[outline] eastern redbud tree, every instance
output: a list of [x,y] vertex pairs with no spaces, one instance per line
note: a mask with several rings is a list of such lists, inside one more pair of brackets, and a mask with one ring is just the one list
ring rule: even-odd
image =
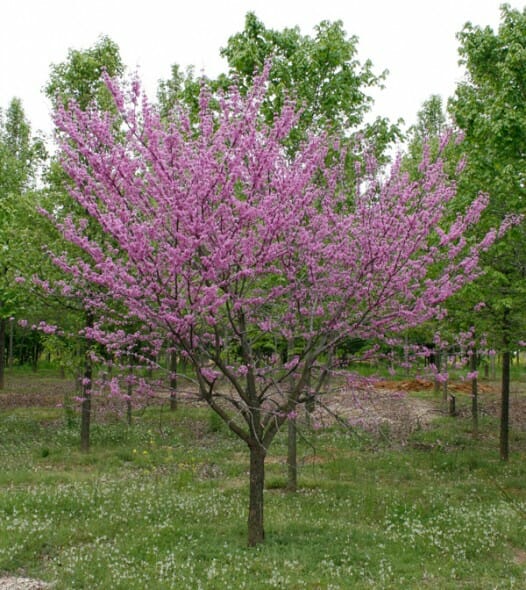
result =
[[455,184],[449,180],[440,161],[433,161],[424,153],[419,180],[412,182],[397,163],[384,175],[367,154],[356,168],[352,190],[344,180],[344,156],[337,158],[338,146],[329,137],[310,136],[293,157],[283,144],[299,118],[294,103],[286,104],[269,125],[259,116],[267,81],[263,73],[245,97],[234,87],[222,97],[214,97],[203,87],[198,121],[180,104],[167,121],[148,100],[135,79],[129,85],[116,80],[106,80],[116,105],[113,113],[81,108],[73,102],[55,113],[63,167],[70,179],[70,195],[86,213],[86,219],[67,218],[59,223],[63,236],[82,253],[77,257],[56,255],[55,261],[72,281],[94,287],[85,291],[85,306],[97,309],[88,336],[99,343],[115,348],[118,344],[115,326],[128,322],[142,325],[176,346],[194,370],[200,396],[222,418],[232,432],[247,444],[250,455],[248,543],[255,546],[264,539],[263,512],[264,465],[267,451],[280,427],[324,380],[334,348],[346,338],[375,339],[419,324],[439,314],[440,304],[476,274],[479,252],[492,242],[492,232],[479,244],[467,244],[466,230],[477,221],[487,201],[481,196],[451,221],[448,205],[456,196]]

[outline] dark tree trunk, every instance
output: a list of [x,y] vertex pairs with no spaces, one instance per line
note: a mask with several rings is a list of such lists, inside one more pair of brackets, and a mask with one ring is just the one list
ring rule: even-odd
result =
[[287,457],[288,474],[287,489],[290,492],[296,492],[297,490],[297,431],[296,418],[291,416],[288,420],[288,434]]
[[[478,381],[477,377],[473,377],[471,384],[471,390],[472,402],[471,406],[472,422],[472,433],[474,438],[478,438]],[[473,350],[472,355],[470,361],[470,371],[474,374],[477,370],[477,355],[476,350]]]
[[264,541],[264,501],[263,497],[265,473],[265,462],[266,450],[258,440],[251,440],[249,445],[250,455],[250,476],[249,499],[248,530],[248,546],[256,546]]
[[[435,355],[435,365],[437,373],[440,373],[441,369],[441,352],[438,350],[436,350]],[[435,377],[434,384],[434,391],[437,395],[440,391],[440,381],[436,378]]]
[[491,378],[493,381],[496,380],[496,359],[494,353],[490,358]]
[[[82,391],[83,400],[81,406],[81,427],[80,438],[81,450],[85,452],[89,451],[90,445],[90,431],[92,404],[92,385],[93,369],[88,342],[84,340],[84,371]],[[86,327],[93,327],[93,316],[88,312],[86,319]]]
[[170,381],[169,385],[170,389],[170,410],[174,412],[177,408],[177,359],[177,354],[175,350],[170,351]]
[[[509,457],[509,409],[510,387],[510,372],[511,356],[509,350],[505,350],[502,355],[502,377],[501,400],[500,429],[500,457],[503,461],[507,461]],[[508,345],[506,342],[506,348]]]
[[133,385],[132,381],[133,375],[133,366],[130,358],[130,364],[128,372],[129,380],[127,386],[126,414],[127,418],[127,422],[128,426],[132,426],[132,405]]
[[[445,379],[442,384],[443,395],[443,399],[446,404],[448,403],[448,379]],[[447,373],[448,369],[448,357],[446,352],[444,356],[442,363],[443,363],[444,373]]]
[[453,394],[449,395],[447,399],[448,407],[448,413],[450,417],[455,417],[457,416],[456,405],[456,398]]
[[13,354],[14,350],[14,321],[12,317],[10,320],[9,341],[8,364],[9,368],[13,368],[14,356]]
[[81,430],[80,434],[81,440],[81,450],[85,452],[89,451],[90,445],[90,434],[91,412],[91,392],[92,368],[91,361],[86,354],[86,361],[84,373],[82,397],[83,399],[81,406]]
[[40,351],[39,344],[37,343],[33,345],[32,352],[32,371],[36,373],[38,369],[38,362]]
[[6,358],[5,351],[5,346],[6,328],[7,320],[3,318],[0,318],[0,389],[3,389],[5,384],[5,362]]

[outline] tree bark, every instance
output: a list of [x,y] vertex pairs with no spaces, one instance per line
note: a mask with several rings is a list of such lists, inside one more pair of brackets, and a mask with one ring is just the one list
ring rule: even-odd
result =
[[7,320],[3,318],[0,318],[0,389],[3,389],[5,384],[5,346],[6,328]]
[[249,445],[250,455],[250,475],[249,498],[248,531],[248,546],[256,546],[264,541],[264,501],[263,497],[265,473],[265,463],[266,450],[258,440],[251,440]]
[[10,319],[9,340],[8,365],[9,369],[13,367],[14,355],[13,356],[14,348],[14,319],[12,318]]
[[170,410],[174,412],[177,408],[177,374],[176,376],[177,368],[177,354],[175,350],[170,351],[170,380],[169,384],[170,390]]
[[92,368],[91,361],[88,357],[86,352],[86,357],[82,393],[83,400],[81,406],[81,430],[80,434],[81,442],[81,450],[84,452],[88,452],[90,447],[90,434],[91,412],[91,392]]
[[287,421],[288,423],[288,434],[287,457],[288,474],[287,485],[287,490],[290,492],[297,492],[297,432],[296,417],[289,417]]
[[[510,386],[510,371],[511,355],[508,349],[505,349],[502,355],[502,375],[501,398],[500,431],[500,458],[504,461],[508,461],[509,455],[509,408]],[[506,348],[508,348],[508,343],[506,343]]]
[[[445,404],[449,403],[448,402],[448,379],[445,379],[442,384],[443,398]],[[443,361],[443,365],[444,373],[447,373],[448,369],[448,359],[447,352],[445,352],[444,355]]]
[[492,380],[496,380],[496,361],[494,353],[490,358],[491,378]]
[[[81,424],[80,441],[81,451],[88,452],[90,447],[90,431],[91,419],[92,401],[91,397],[93,369],[89,349],[88,342],[84,340],[84,371],[82,391],[83,400],[81,406]],[[93,327],[93,316],[88,312],[86,320],[87,327]]]
[[129,362],[130,363],[128,371],[129,380],[127,386],[126,414],[127,418],[127,422],[128,426],[132,426],[133,416],[132,410],[133,410],[132,404],[133,386],[132,380],[133,376],[133,368],[132,359],[130,359]]
[[[473,377],[471,384],[471,390],[472,402],[471,406],[472,422],[472,433],[474,438],[478,438],[478,381],[477,377]],[[470,361],[470,371],[474,374],[477,370],[477,355],[476,350],[472,350],[472,355]]]
[[[441,354],[440,350],[437,349],[435,353],[435,365],[437,373],[440,373],[441,369]],[[436,378],[435,377],[434,384],[434,393],[437,394],[440,392],[440,381]]]

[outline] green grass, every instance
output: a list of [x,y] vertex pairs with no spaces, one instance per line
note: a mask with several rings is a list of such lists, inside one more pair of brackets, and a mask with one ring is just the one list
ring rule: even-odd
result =
[[62,411],[57,408],[8,409],[0,411],[0,571],[54,581],[56,590],[91,589],[153,590],[162,589],[381,589],[521,589],[526,587],[526,433],[514,432],[512,460],[504,465],[498,459],[495,419],[483,418],[480,439],[473,442],[468,419],[438,419],[429,430],[418,430],[404,448],[334,430],[307,433],[307,442],[300,445],[300,491],[296,494],[285,493],[285,440],[277,439],[268,459],[265,499],[266,541],[261,547],[246,548],[247,452],[206,409],[181,407],[175,414],[151,408],[136,417],[132,429],[120,422],[93,425],[93,449],[88,455],[78,452],[78,430],[65,427]]

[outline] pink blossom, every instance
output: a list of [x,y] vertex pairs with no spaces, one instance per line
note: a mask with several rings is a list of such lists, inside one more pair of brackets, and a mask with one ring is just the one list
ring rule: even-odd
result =
[[200,370],[201,375],[208,381],[211,382],[215,381],[220,375],[220,373],[216,370],[212,369],[208,367],[202,367]]
[[290,359],[290,360],[285,363],[284,363],[283,367],[287,370],[291,370],[298,366],[300,358],[297,354]]

